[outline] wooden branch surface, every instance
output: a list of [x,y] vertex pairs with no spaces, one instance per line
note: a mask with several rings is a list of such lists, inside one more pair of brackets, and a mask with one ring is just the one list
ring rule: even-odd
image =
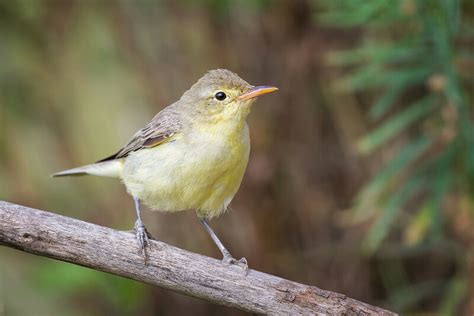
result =
[[363,303],[340,294],[287,280],[250,269],[247,276],[240,267],[225,265],[218,260],[183,250],[158,241],[151,241],[151,249],[149,253],[149,264],[145,266],[133,233],[115,230],[71,218],[6,202],[0,200],[0,244],[27,252],[68,262],[151,284],[187,295],[197,297],[214,303],[237,308],[248,312],[269,314],[372,315],[395,315],[394,313]]

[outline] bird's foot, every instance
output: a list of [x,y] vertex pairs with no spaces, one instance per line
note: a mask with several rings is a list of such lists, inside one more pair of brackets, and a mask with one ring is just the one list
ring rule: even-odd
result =
[[134,228],[135,235],[140,248],[140,252],[144,255],[145,264],[147,264],[148,259],[148,255],[147,250],[150,246],[150,241],[151,235],[147,232],[146,228],[141,220],[138,219],[135,223]]
[[248,264],[247,260],[244,257],[238,260],[234,258],[229,254],[230,255],[223,256],[225,257],[221,260],[226,264],[231,265],[235,265],[241,267],[244,271],[247,276],[248,270]]

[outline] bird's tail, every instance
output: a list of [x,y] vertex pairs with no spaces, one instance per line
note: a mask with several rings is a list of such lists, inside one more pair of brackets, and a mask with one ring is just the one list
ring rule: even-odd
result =
[[72,176],[89,175],[93,175],[107,177],[113,177],[117,178],[120,177],[123,166],[123,162],[120,160],[110,160],[108,161],[100,162],[71,169],[66,170],[55,173],[50,176],[55,177]]

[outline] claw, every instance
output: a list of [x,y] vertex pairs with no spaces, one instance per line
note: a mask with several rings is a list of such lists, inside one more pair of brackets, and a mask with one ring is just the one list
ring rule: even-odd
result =
[[137,220],[135,223],[134,228],[136,238],[140,248],[140,252],[144,255],[144,260],[146,265],[148,262],[148,255],[147,250],[150,246],[149,235],[144,225],[141,220]]
[[248,273],[248,263],[246,259],[244,257],[238,260],[229,255],[227,256],[225,256],[222,260],[225,264],[232,265],[236,265],[240,267],[244,270],[246,276]]

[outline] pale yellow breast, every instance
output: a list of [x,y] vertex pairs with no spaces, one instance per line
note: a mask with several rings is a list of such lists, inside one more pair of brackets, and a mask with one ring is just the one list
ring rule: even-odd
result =
[[226,209],[239,187],[248,162],[250,144],[247,124],[243,123],[242,128],[230,130],[216,126],[214,130],[195,131],[191,134],[178,136],[175,141],[152,148],[138,151],[127,157],[122,174],[122,179],[130,193],[152,208],[163,211],[177,211],[195,208],[199,215],[209,217],[217,216]]

